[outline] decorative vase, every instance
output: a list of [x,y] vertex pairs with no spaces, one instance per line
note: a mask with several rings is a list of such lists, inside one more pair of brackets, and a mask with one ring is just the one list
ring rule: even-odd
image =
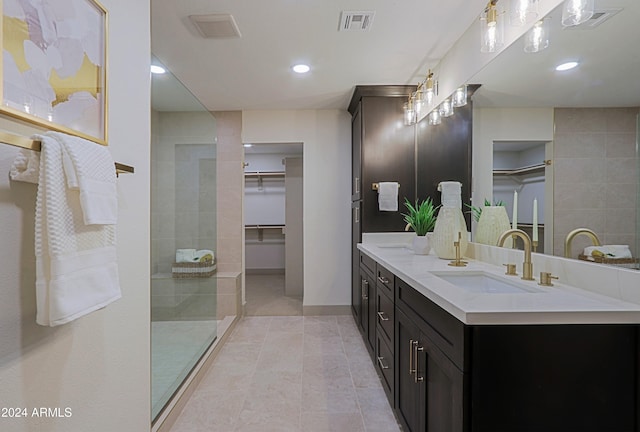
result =
[[413,239],[412,244],[412,248],[415,254],[420,255],[428,255],[431,248],[430,240],[428,235],[420,236],[416,235]]
[[[508,215],[504,206],[485,206],[483,209],[476,228],[475,242],[488,245],[495,246],[501,234],[511,228]],[[511,243],[511,238],[506,240]],[[511,247],[504,242],[506,247]]]
[[446,259],[455,259],[456,257],[454,242],[458,240],[459,232],[460,234],[460,255],[464,256],[468,243],[468,237],[466,223],[461,209],[453,207],[441,207],[437,217],[434,230],[432,247],[439,258]]

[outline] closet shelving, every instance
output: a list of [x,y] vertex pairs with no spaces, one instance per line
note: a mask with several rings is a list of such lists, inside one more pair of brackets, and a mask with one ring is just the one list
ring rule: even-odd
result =
[[283,235],[285,234],[285,225],[245,225],[245,230],[257,230],[258,232],[258,239],[259,241],[263,241],[264,230],[267,229],[280,230]]
[[257,178],[258,182],[258,186],[261,187],[264,178],[283,178],[284,180],[285,175],[285,171],[267,171],[263,172],[259,171],[252,172],[244,172],[245,179],[250,178]]
[[529,174],[544,173],[544,170],[547,164],[543,162],[543,163],[535,165],[510,169],[503,169],[493,170],[493,176],[515,176]]

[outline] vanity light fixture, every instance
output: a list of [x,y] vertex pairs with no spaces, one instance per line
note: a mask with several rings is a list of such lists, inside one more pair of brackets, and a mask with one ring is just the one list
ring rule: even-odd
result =
[[502,47],[504,43],[504,29],[503,20],[499,19],[499,13],[496,6],[499,0],[491,0],[487,5],[480,18],[481,26],[481,52],[486,53],[491,53]]
[[454,109],[453,104],[451,98],[446,98],[440,105],[439,110],[441,117],[449,117],[453,115],[454,113]]
[[441,124],[441,118],[439,109],[434,109],[428,116],[428,121],[429,125],[437,125]]
[[557,71],[566,71],[574,68],[578,66],[579,63],[575,61],[571,61],[559,65],[554,69]]
[[434,97],[436,93],[436,83],[433,78],[433,73],[429,68],[429,70],[423,85],[424,89],[423,94],[424,101],[427,106],[431,106],[433,102]]
[[408,126],[416,123],[416,112],[413,105],[413,98],[410,94],[408,101],[403,104],[404,116],[404,124]]
[[524,41],[524,51],[527,53],[535,53],[545,49],[549,46],[550,16],[543,19],[538,21],[537,21],[531,29],[525,34]]
[[563,7],[562,17],[561,22],[563,26],[576,26],[590,19],[594,13],[594,0],[565,0]]
[[464,85],[456,89],[451,98],[453,106],[454,107],[461,107],[466,105],[467,103],[467,87],[468,86]]
[[293,71],[299,74],[303,74],[308,72],[310,71],[310,67],[308,65],[304,64],[297,64],[292,67],[292,69]]
[[425,105],[424,93],[423,88],[423,84],[419,83],[416,91],[412,96],[415,113],[417,118],[419,117]]
[[538,14],[538,8],[539,0],[510,0],[510,23],[514,26],[522,26],[531,22],[537,18]]

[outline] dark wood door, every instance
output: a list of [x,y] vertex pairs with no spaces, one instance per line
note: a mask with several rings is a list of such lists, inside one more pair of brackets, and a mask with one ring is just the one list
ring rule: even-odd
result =
[[419,344],[416,348],[417,366],[417,379],[419,387],[420,409],[420,430],[431,432],[463,432],[465,423],[464,418],[463,391],[464,375],[425,335],[421,334]]
[[361,188],[362,184],[361,167],[362,130],[362,123],[361,104],[358,105],[352,119],[352,164],[351,201],[361,200]]
[[419,391],[421,387],[417,379],[415,372],[414,351],[420,338],[420,333],[417,327],[403,312],[396,308],[395,315],[395,319],[396,323],[395,348],[396,369],[395,374],[395,405],[398,418],[406,431],[415,432],[420,430],[421,415],[420,414],[420,398]]
[[362,296],[360,276],[360,253],[356,246],[361,240],[360,217],[361,201],[354,201],[352,204],[352,238],[351,245],[352,263],[351,267],[352,275],[351,287],[352,295],[352,312],[357,323],[360,322],[361,309],[362,305]]

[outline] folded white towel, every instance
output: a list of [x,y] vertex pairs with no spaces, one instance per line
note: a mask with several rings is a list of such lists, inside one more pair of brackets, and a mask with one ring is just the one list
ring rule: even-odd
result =
[[14,161],[10,169],[10,178],[15,181],[27,182],[37,184],[39,175],[40,153],[32,150],[22,149]]
[[398,194],[399,184],[396,182],[380,182],[378,186],[378,193],[379,211],[398,211]]
[[[36,202],[35,233],[37,324],[51,326],[64,324],[105,306],[121,297],[116,256],[116,225],[85,225],[79,190],[66,188],[62,146],[58,140],[46,134],[38,138],[42,140],[38,188]],[[95,147],[99,145],[86,141],[85,145]]]
[[604,254],[604,258],[632,258],[632,254],[628,245],[602,245],[600,246],[590,246],[585,248],[583,254],[589,258],[593,260],[593,251],[598,251]]
[[115,164],[106,146],[97,145],[81,138],[57,132],[46,132],[44,136],[55,139],[61,146],[63,154],[63,165],[69,189],[80,189],[80,200],[85,224],[116,224],[118,207],[117,200]]
[[444,207],[462,208],[461,193],[461,189],[462,183],[455,181],[446,181],[438,183],[438,191],[442,192],[441,202]]

